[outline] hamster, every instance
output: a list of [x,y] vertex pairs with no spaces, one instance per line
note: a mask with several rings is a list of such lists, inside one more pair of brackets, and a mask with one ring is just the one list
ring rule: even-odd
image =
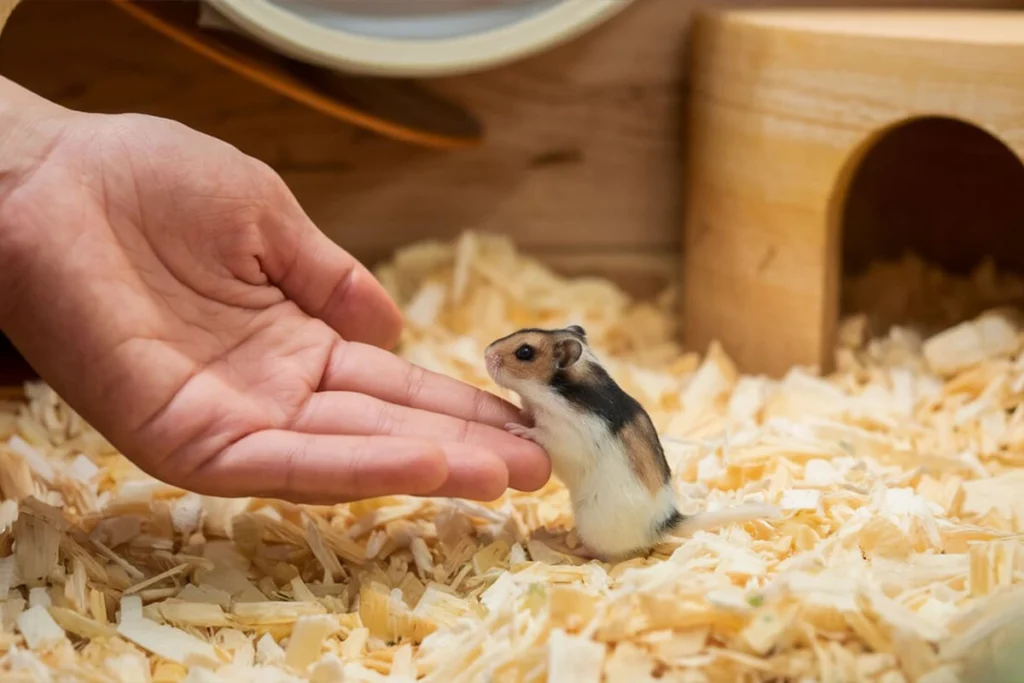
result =
[[507,423],[506,431],[539,444],[550,456],[553,473],[568,487],[577,531],[584,548],[581,556],[608,561],[647,552],[668,534],[693,531],[775,515],[774,506],[750,504],[689,516],[680,513],[671,481],[671,472],[657,431],[646,410],[611,378],[588,345],[586,330],[577,324],[561,329],[525,328],[489,343],[484,354],[487,372],[497,385],[516,393],[521,400],[524,417],[534,425]]

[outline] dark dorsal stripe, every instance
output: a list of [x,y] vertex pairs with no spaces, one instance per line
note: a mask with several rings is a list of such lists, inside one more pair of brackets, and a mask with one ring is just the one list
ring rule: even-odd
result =
[[661,482],[668,483],[671,479],[671,471],[664,454],[660,438],[649,416],[640,403],[622,389],[599,364],[588,363],[585,372],[577,372],[579,366],[561,371],[556,370],[551,380],[551,386],[560,395],[582,411],[598,415],[608,426],[611,433],[617,435],[628,424],[635,421],[639,429],[649,437],[655,451]]
[[551,379],[551,387],[570,403],[585,412],[596,414],[608,425],[611,432],[616,434],[639,414],[644,412],[640,404],[620,388],[601,366],[588,362],[585,372],[579,372],[579,365],[567,370],[556,370]]

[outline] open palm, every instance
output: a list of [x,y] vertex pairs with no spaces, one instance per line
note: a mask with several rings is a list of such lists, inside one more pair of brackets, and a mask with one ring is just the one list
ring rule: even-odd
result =
[[516,419],[514,407],[492,395],[416,367],[388,352],[401,329],[398,311],[371,274],[312,224],[278,176],[263,164],[218,141],[170,121],[135,115],[110,116],[72,113],[30,164],[0,181],[0,217],[7,246],[1,263],[11,284],[0,308],[0,324],[37,371],[115,446],[153,476],[190,490],[220,496],[259,495],[313,503],[330,503],[387,494],[443,495],[493,499],[510,485],[524,490],[542,486],[550,473],[547,458],[537,446],[504,432],[500,426]]

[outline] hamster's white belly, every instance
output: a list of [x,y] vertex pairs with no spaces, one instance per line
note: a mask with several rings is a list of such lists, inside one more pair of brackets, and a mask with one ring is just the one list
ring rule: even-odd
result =
[[657,495],[652,495],[630,471],[609,476],[591,477],[581,486],[573,497],[575,521],[581,539],[597,552],[614,557],[647,548],[656,542],[656,526],[669,515],[674,505],[674,495],[669,487],[662,488]]
[[620,440],[613,437],[599,417],[577,414],[572,421],[559,420],[555,430],[541,418],[536,422],[545,447],[551,457],[553,472],[570,490],[576,527],[580,538],[593,550],[605,555],[616,556],[650,546],[655,540],[655,528],[672,510],[675,500],[671,487],[665,487],[654,496],[643,485],[630,466],[630,460]]

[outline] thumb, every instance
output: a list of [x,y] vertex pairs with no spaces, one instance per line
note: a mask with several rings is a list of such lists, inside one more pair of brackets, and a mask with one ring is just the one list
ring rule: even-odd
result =
[[264,271],[285,295],[309,315],[323,320],[345,339],[390,349],[397,343],[402,324],[400,311],[383,287],[367,268],[318,229],[295,202],[295,211],[273,220],[279,224],[268,226],[264,233],[268,243],[263,265]]

